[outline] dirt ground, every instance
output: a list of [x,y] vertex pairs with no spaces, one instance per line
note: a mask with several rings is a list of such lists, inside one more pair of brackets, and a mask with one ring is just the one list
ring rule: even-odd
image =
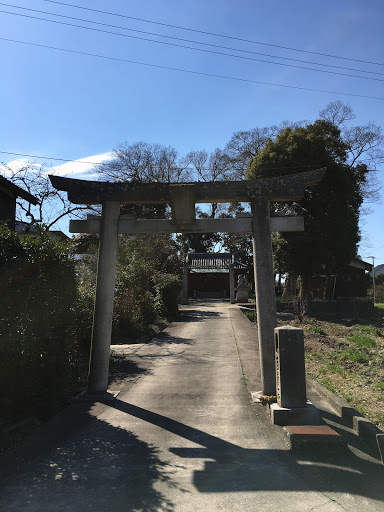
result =
[[306,358],[306,369],[309,375],[345,400],[380,428],[384,429],[384,306],[379,304],[368,318],[333,318],[323,319],[304,317],[302,323],[298,320],[283,323],[288,323],[304,330]]

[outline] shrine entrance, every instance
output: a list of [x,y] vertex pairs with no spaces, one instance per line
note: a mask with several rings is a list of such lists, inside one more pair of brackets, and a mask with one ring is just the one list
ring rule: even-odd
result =
[[[274,216],[270,214],[270,202],[292,202],[303,198],[305,188],[318,184],[324,176],[325,169],[265,179],[238,181],[183,183],[113,183],[80,180],[55,176],[50,176],[51,183],[56,189],[67,192],[69,201],[76,204],[102,204],[102,217],[89,215],[87,220],[70,220],[70,233],[100,233],[97,279],[87,395],[108,398],[107,390],[112,324],[118,234],[169,233],[248,232],[252,234],[258,335],[262,392],[266,395],[276,395],[274,336],[276,324],[276,310],[271,231],[304,231],[304,223],[302,217]],[[241,214],[235,218],[213,219],[195,219],[195,203],[216,203],[221,202],[250,202],[251,214]],[[172,219],[138,219],[128,215],[120,215],[120,204],[165,204],[171,205]]]
[[240,261],[235,253],[211,253],[191,253],[187,254],[184,266],[183,291],[183,303],[188,303],[188,297],[197,298],[229,298],[231,303],[235,303],[235,284],[240,274],[246,272],[247,266]]

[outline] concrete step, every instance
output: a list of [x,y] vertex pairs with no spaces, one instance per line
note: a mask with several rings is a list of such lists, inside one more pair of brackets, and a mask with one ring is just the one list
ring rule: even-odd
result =
[[319,450],[329,449],[333,451],[342,451],[346,449],[347,445],[344,439],[335,431],[330,427],[326,425],[294,425],[290,426],[285,426],[284,431],[288,438],[289,444],[292,451],[305,450],[321,449]]

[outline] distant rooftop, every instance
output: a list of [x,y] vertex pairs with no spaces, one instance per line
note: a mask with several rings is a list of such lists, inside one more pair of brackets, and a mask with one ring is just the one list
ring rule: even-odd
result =
[[[28,223],[21,221],[15,221],[15,231],[22,234],[23,233],[28,230],[28,235],[36,237],[37,236],[39,236],[39,233],[34,225],[29,225]],[[59,230],[48,230],[48,232],[54,240],[58,240],[63,241],[69,240],[69,238],[66,234]]]
[[20,187],[11,182],[11,181],[0,175],[0,188],[3,188],[9,191],[15,196],[24,199],[30,203],[36,205],[39,203],[38,199],[34,196]]

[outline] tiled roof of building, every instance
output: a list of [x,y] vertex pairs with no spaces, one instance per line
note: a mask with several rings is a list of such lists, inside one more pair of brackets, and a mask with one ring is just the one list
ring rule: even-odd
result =
[[373,269],[373,265],[358,258],[356,258],[352,260],[348,265],[349,266],[361,269],[367,271],[371,272]]
[[234,264],[234,269],[243,269],[247,268],[246,265],[240,262],[237,255],[234,253],[189,253],[187,256],[187,264],[189,268],[194,269],[228,269],[230,264]]
[[32,204],[37,205],[39,202],[37,198],[25,190],[16,185],[9,180],[4,177],[0,175],[0,186],[8,190],[17,197],[21,197],[21,198],[26,200]]

